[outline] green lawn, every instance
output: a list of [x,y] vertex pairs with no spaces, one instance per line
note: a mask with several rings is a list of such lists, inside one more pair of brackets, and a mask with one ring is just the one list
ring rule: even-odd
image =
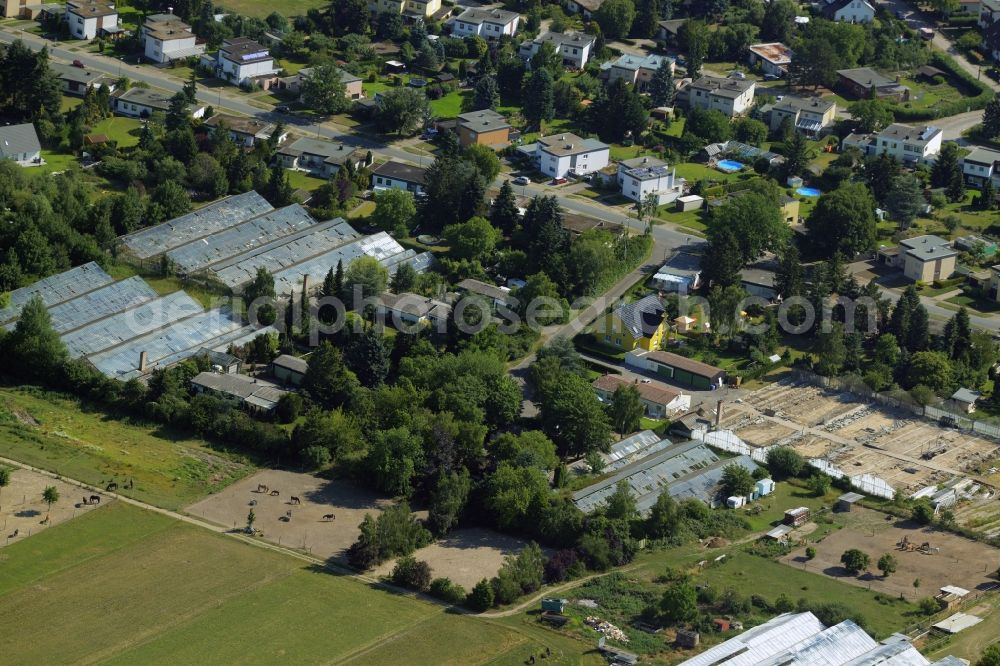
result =
[[253,471],[253,467],[242,458],[209,448],[206,443],[162,427],[136,425],[83,408],[77,400],[26,387],[0,387],[0,417],[5,413],[23,415],[23,419],[0,418],[0,454],[42,468],[102,487],[114,478],[121,486],[129,479],[134,479],[134,488],[122,493],[162,507],[176,509],[218,490]]
[[60,111],[63,113],[67,113],[82,104],[83,98],[64,95],[62,98]]
[[59,152],[43,149],[41,153],[42,158],[46,164],[36,167],[31,167],[31,173],[55,173],[65,171],[74,168],[79,164],[76,156],[72,154]]
[[3,658],[11,663],[209,664],[432,663],[438,664],[517,663],[548,648],[576,663],[590,646],[545,633],[524,631],[503,623],[446,613],[443,607],[375,589],[354,580],[312,569],[299,560],[121,503],[113,503],[5,548],[0,565],[0,604],[18,611],[0,614],[0,634],[7,636],[36,635],[40,627],[52,627],[43,640],[8,641]]
[[329,3],[322,0],[282,0],[276,4],[259,0],[225,0],[221,3],[216,5],[216,10],[230,12],[237,14],[263,18],[275,11],[289,19],[295,16],[304,16],[310,8],[327,8]]
[[296,189],[305,189],[309,191],[315,190],[327,181],[314,177],[305,172],[292,170],[286,170],[292,187]]
[[131,118],[113,116],[102,121],[93,127],[90,133],[107,135],[111,140],[116,141],[119,148],[125,148],[137,145],[139,140],[139,132],[143,124],[142,120]]
[[[741,172],[733,173],[725,173],[714,168],[703,164],[685,162],[676,165],[676,176],[685,178],[691,183],[702,179],[718,181],[730,181],[739,179],[741,177]],[[750,171],[753,176],[752,170],[746,169],[743,173]]]

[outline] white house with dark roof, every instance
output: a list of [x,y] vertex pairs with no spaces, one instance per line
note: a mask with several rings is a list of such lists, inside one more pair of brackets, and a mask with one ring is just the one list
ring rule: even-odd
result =
[[603,169],[609,164],[610,146],[595,139],[585,139],[570,133],[541,137],[534,143],[518,147],[518,152],[532,160],[539,171],[553,178],[563,178],[569,174],[584,175]]
[[205,49],[204,44],[199,45],[190,25],[186,24],[173,14],[152,14],[145,18],[140,29],[140,42],[143,47],[145,59],[155,63],[165,63],[184,58],[202,55]]
[[617,59],[601,64],[602,75],[607,77],[608,84],[620,79],[629,84],[636,85],[640,91],[645,90],[655,73],[666,62],[673,73],[675,59],[669,56],[652,54],[644,56],[639,56],[628,54],[624,54]]
[[742,80],[709,76],[703,76],[687,85],[682,90],[687,99],[689,108],[715,109],[730,117],[742,115],[748,111],[752,104],[756,88],[756,82],[752,80]]
[[449,20],[453,37],[463,38],[469,36],[480,36],[487,39],[498,39],[504,35],[511,36],[515,35],[518,28],[520,16],[517,12],[508,11],[500,9],[491,9],[469,8],[456,17]]
[[16,125],[0,126],[0,159],[12,160],[23,167],[42,165],[43,161],[40,154],[41,148],[39,140],[33,124],[27,123]]
[[50,62],[49,67],[58,77],[62,85],[63,92],[67,94],[83,96],[89,88],[95,90],[104,85],[111,93],[115,90],[117,82],[114,78],[100,72],[92,71],[86,68],[82,68],[67,64]]
[[[222,114],[215,114],[204,123],[213,132],[221,126],[227,130],[231,139],[240,146],[251,147],[260,141],[266,141],[270,139],[277,127],[275,124],[255,118]],[[277,138],[276,143],[281,144],[286,140],[288,133],[287,128]]]
[[417,196],[423,195],[426,181],[426,169],[424,168],[393,161],[389,161],[372,170],[371,183],[372,189],[376,191],[388,189],[399,189],[410,192]]
[[778,130],[787,117],[790,121],[794,129],[808,136],[817,136],[836,121],[836,105],[833,101],[816,97],[799,97],[791,95],[785,95],[783,99],[771,106],[769,113],[769,126],[772,132]]
[[886,154],[901,162],[910,163],[923,163],[931,161],[940,151],[943,138],[943,131],[939,128],[929,126],[917,127],[900,123],[894,123],[881,130],[876,136],[875,154]]
[[994,187],[1000,185],[1000,151],[980,146],[974,146],[971,151],[961,159],[963,174],[967,183],[980,188],[984,185],[987,179],[993,180]]
[[657,196],[657,206],[671,203],[683,194],[685,179],[676,177],[676,172],[665,161],[649,157],[638,157],[618,162],[617,179],[623,195],[636,202],[644,202],[649,195]]
[[[120,90],[113,92],[111,104],[113,110],[116,114],[139,118],[147,118],[156,112],[168,112],[172,95],[147,88],[132,88],[126,91]],[[189,115],[194,118],[203,118],[206,107],[202,102],[197,102],[188,106]]]
[[118,28],[118,12],[114,4],[107,2],[98,2],[94,0],[69,0],[66,5],[65,17],[70,35],[76,39],[93,40],[105,30]]
[[291,142],[287,142],[278,149],[276,157],[284,168],[307,171],[319,177],[330,178],[345,165],[349,163],[359,170],[370,165],[368,158],[371,152],[350,147],[340,143],[310,138],[300,138]]
[[586,65],[597,39],[593,35],[572,31],[568,31],[564,33],[547,32],[540,35],[531,41],[526,41],[521,44],[518,52],[521,58],[528,60],[536,54],[543,43],[551,43],[563,59],[563,64],[570,67],[581,69]]
[[633,385],[639,393],[640,401],[644,406],[646,415],[651,418],[658,419],[689,410],[691,403],[691,396],[674,389],[659,384],[632,382],[618,375],[606,374],[592,381],[592,385],[601,403],[607,403],[611,401],[616,390],[621,387],[626,388]]
[[582,15],[587,20],[591,19],[603,3],[603,0],[565,0],[563,6],[569,13]]
[[869,23],[873,21],[875,16],[875,6],[867,0],[833,0],[826,3],[822,8],[823,16],[829,20],[841,22],[856,23]]

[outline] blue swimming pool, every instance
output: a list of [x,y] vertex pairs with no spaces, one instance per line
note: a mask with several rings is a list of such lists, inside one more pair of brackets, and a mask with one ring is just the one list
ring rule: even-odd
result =
[[742,163],[734,160],[720,160],[717,164],[717,168],[722,171],[727,173],[736,172],[741,170],[746,166]]
[[797,194],[801,196],[808,197],[818,197],[821,195],[821,191],[815,188],[809,187],[800,187],[795,190]]

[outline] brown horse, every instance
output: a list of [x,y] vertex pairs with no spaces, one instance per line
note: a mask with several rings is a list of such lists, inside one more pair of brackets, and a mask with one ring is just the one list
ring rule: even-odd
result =
[[256,492],[259,493],[268,493],[269,489],[267,485],[262,484],[258,484]]
[[297,505],[301,504],[301,501],[299,497],[295,496],[291,496],[290,498],[290,502],[289,503],[293,505]]
[[116,491],[118,488],[118,484],[115,482],[110,482],[106,487],[106,491]]
[[332,514],[325,514],[322,519],[327,522],[335,520],[335,514],[330,513]]
[[98,495],[92,495],[89,499],[89,504],[100,504],[102,498]]
[[269,494],[271,495],[269,496],[279,496],[279,491],[277,490],[271,490]]

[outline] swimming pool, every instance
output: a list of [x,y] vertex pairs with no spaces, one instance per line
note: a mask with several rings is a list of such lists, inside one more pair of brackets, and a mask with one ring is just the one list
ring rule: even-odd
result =
[[729,173],[742,170],[745,166],[743,163],[733,160],[720,160],[716,165],[719,170]]
[[806,197],[818,197],[821,195],[821,191],[815,188],[809,187],[800,187],[795,190],[797,194]]

